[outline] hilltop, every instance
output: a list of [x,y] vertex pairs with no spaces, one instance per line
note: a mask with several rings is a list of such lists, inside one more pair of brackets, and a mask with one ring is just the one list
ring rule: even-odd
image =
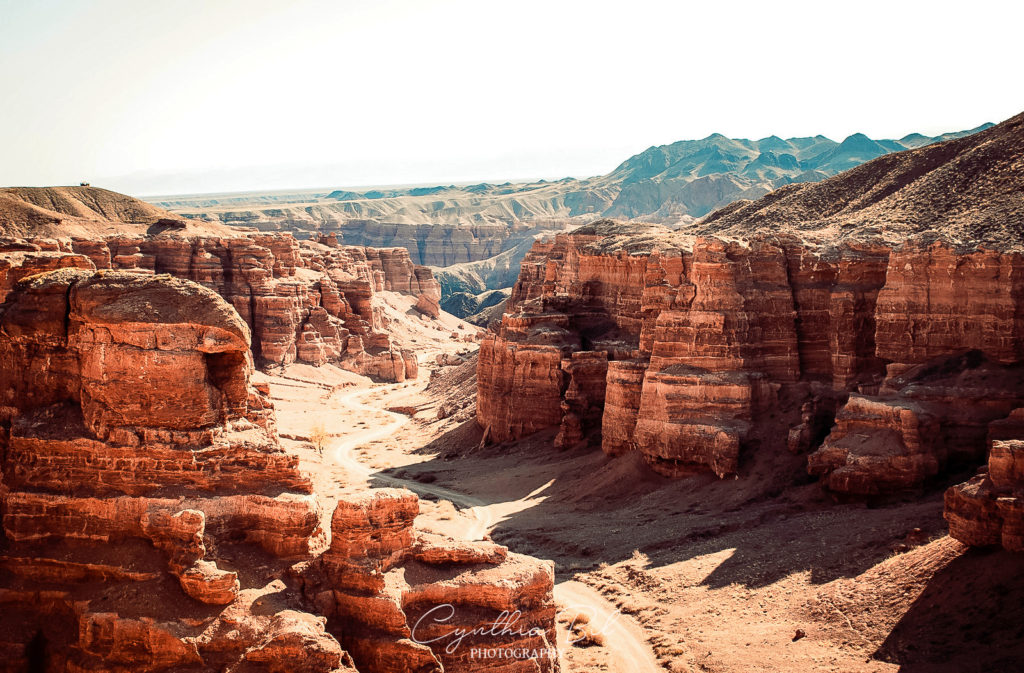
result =
[[203,222],[191,222],[162,208],[138,199],[105,189],[88,186],[59,186],[55,187],[18,187],[0,188],[0,235],[21,237],[98,236],[115,233],[129,233],[133,234],[174,232],[231,235],[239,232],[223,225]]

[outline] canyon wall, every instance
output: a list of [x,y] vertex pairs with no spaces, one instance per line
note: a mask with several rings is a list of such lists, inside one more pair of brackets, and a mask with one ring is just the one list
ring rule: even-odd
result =
[[[413,530],[413,521],[420,510],[417,495],[398,489],[375,489],[361,497],[341,501],[333,514],[331,546],[305,574],[304,591],[322,614],[338,621],[341,644],[351,652],[361,671],[368,673],[392,673],[396,671],[444,671],[453,673],[496,670],[496,662],[473,656],[474,647],[541,652],[535,659],[501,661],[510,670],[557,672],[557,657],[544,657],[555,648],[554,564],[508,552],[506,547],[489,542],[460,542]],[[496,620],[503,614],[519,616],[506,632],[480,630],[481,621]],[[469,635],[458,641],[451,635],[459,630]]]
[[482,342],[478,374],[478,421],[492,441],[511,440],[544,428],[559,428],[558,445],[569,446],[587,437],[611,455],[638,450],[654,470],[673,477],[708,468],[721,477],[739,473],[744,449],[765,450],[780,444],[808,454],[808,469],[835,493],[874,495],[919,486],[954,465],[975,464],[985,459],[987,426],[1024,404],[1024,267],[1021,253],[955,247],[941,241],[911,241],[896,247],[865,238],[834,244],[808,242],[791,235],[756,236],[744,241],[688,236],[662,228],[603,222],[536,244],[526,259],[502,321]]
[[[0,511],[3,535],[0,539],[0,643],[5,670],[132,671],[291,671],[308,673],[493,670],[493,661],[472,656],[473,645],[546,650],[555,643],[552,564],[513,554],[491,542],[458,542],[412,529],[419,505],[415,495],[395,489],[342,497],[331,519],[331,544],[326,548],[319,502],[296,457],[280,448],[268,386],[254,383],[250,326],[220,294],[197,283],[164,275],[91,268],[103,248],[93,247],[90,256],[35,250],[4,254],[9,281],[0,310]],[[478,636],[449,648],[451,628],[484,629],[505,611],[521,613],[522,632],[496,638]],[[514,662],[522,670],[557,671],[557,660],[540,656]],[[387,256],[357,260],[389,277]],[[117,256],[126,254],[124,241],[103,244]],[[430,616],[451,608],[448,620]]]
[[402,344],[392,342],[383,312],[376,306],[375,295],[385,290],[417,297],[416,309],[430,318],[439,315],[440,286],[427,268],[413,264],[407,252],[399,248],[376,249],[341,245],[333,235],[317,241],[297,241],[289,234],[247,234],[228,237],[164,235],[115,235],[99,238],[47,239],[5,239],[0,250],[0,301],[20,277],[60,267],[130,270],[142,274],[167,274],[202,284],[224,297],[238,312],[251,331],[254,356],[259,364],[310,363],[316,365],[333,362],[345,368],[392,382],[416,377],[416,355]]
[[415,263],[428,266],[445,266],[488,259],[519,244],[540,230],[563,230],[566,223],[562,221],[533,223],[515,221],[471,224],[390,222],[356,217],[334,210],[330,203],[314,206],[290,208],[286,207],[246,211],[224,211],[188,213],[187,217],[200,217],[231,225],[248,227],[267,233],[286,233],[309,239],[332,235],[349,246],[385,248],[396,247],[405,248]]
[[[215,557],[217,545],[234,539],[262,550],[270,558],[302,558],[318,533],[319,511],[308,477],[297,470],[298,459],[283,452],[278,444],[273,411],[265,389],[251,384],[250,329],[216,293],[188,281],[70,268],[32,276],[16,286],[0,309],[0,395],[2,399],[4,567],[8,570],[0,595],[7,611],[19,614],[16,622],[5,616],[4,649],[18,662],[38,665],[41,647],[52,665],[63,670],[161,670],[242,659],[260,648],[260,637],[223,640],[217,647],[197,636],[202,629],[172,618],[177,605],[221,606],[238,602],[243,591],[238,568]],[[326,639],[322,624],[311,617],[280,626],[280,637],[307,629],[315,640]],[[203,624],[212,630],[229,628],[228,614]],[[342,651],[335,645],[332,669],[342,664]],[[270,624],[256,619],[250,625],[261,631]]]
[[[395,224],[370,220],[349,220],[335,232],[348,244],[375,247],[401,247],[406,249],[418,264],[430,266],[448,266],[454,264],[478,261],[492,257],[514,246],[529,235],[531,227],[524,223],[456,225]],[[332,233],[330,229],[324,229],[328,233]]]
[[1000,545],[1010,551],[1024,551],[1024,408],[1017,408],[1006,418],[992,422],[988,427],[989,458],[986,465],[969,481],[952,487],[945,492],[945,516],[948,522],[951,536],[969,545],[978,546]]

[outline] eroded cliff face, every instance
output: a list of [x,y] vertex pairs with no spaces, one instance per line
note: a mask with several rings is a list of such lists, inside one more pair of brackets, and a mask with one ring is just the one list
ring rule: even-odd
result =
[[414,265],[405,250],[396,248],[375,249],[340,245],[334,237],[325,237],[319,242],[299,242],[289,235],[252,234],[229,237],[199,236],[139,236],[117,235],[99,239],[42,239],[5,241],[0,259],[0,300],[23,276],[63,267],[130,270],[142,274],[166,274],[196,282],[217,292],[234,307],[252,332],[253,353],[258,364],[286,364],[299,361],[319,365],[328,362],[388,381],[400,381],[417,376],[416,356],[406,345],[392,342],[383,313],[375,307],[374,294],[387,290],[417,297],[417,310],[429,317],[439,316],[440,286],[427,268]]
[[1024,551],[1024,408],[1018,408],[1004,419],[993,421],[988,427],[989,454],[987,464],[969,481],[952,487],[945,492],[945,517],[948,522],[951,536],[969,545],[976,546],[1000,545],[1010,551]]
[[[309,478],[278,442],[274,410],[265,385],[254,384],[249,326],[219,294],[196,283],[163,275],[76,268],[64,268],[34,274],[13,285],[0,306],[0,513],[3,529],[0,583],[0,644],[8,670],[129,671],[441,671],[488,671],[492,661],[472,655],[469,641],[447,650],[450,626],[484,627],[504,610],[521,611],[526,635],[486,645],[546,648],[554,642],[553,571],[550,563],[515,555],[492,543],[463,543],[421,534],[411,527],[419,506],[414,494],[392,490],[342,498],[331,521],[332,543],[324,554],[319,505]],[[520,660],[524,670],[557,671],[557,662]],[[454,620],[420,618],[451,605]]]
[[[362,497],[340,502],[333,516],[331,547],[305,575],[305,592],[321,613],[337,621],[341,644],[351,652],[361,672],[384,673],[432,671],[465,672],[508,666],[508,670],[558,671],[557,657],[544,656],[555,649],[553,586],[553,564],[509,552],[506,547],[489,542],[459,542],[414,530],[413,521],[420,510],[417,495],[398,489],[375,489]],[[518,650],[540,653],[532,660],[500,662],[474,655],[473,648]],[[478,627],[515,612],[517,620],[500,633]]]
[[[243,594],[238,571],[209,553],[222,541],[241,540],[275,559],[308,556],[320,515],[310,482],[278,444],[272,406],[264,390],[250,384],[249,328],[215,292],[188,281],[126,273],[65,269],[33,276],[16,286],[0,309],[0,396],[4,431],[3,498],[4,564],[11,573],[2,590],[3,602],[21,616],[3,632],[8,647],[23,664],[32,656],[32,639],[46,644],[47,657],[71,670],[157,670],[241,658],[261,646],[255,637],[221,645],[232,652],[212,652],[195,625],[166,619],[175,613],[156,607],[162,600],[173,606],[175,593],[198,606],[234,604]],[[306,630],[323,637],[323,622],[308,616],[283,631]],[[225,629],[230,621],[225,614],[202,625],[210,629]],[[126,597],[141,593],[148,598],[137,605]],[[334,666],[342,664],[341,648],[334,647]],[[256,618],[251,625],[258,632],[266,625]]]
[[[240,225],[268,233],[293,233],[300,237],[316,239],[322,236],[332,236],[350,246],[385,248],[398,247],[406,249],[415,263],[430,266],[445,266],[487,259],[513,247],[530,237],[537,230],[564,229],[568,221],[519,223],[512,212],[508,213],[500,222],[480,222],[468,225],[457,215],[432,223],[415,223],[375,219],[357,214],[342,212],[346,205],[326,203],[307,207],[277,207],[268,209],[246,210],[185,211],[186,217],[220,221],[228,225]],[[429,212],[430,205],[426,203],[424,212]],[[461,223],[452,223],[451,218]]]
[[[445,225],[401,224],[359,219],[347,221],[336,227],[336,234],[349,245],[377,247],[401,247],[406,249],[418,264],[430,266],[448,266],[454,264],[478,261],[492,257],[508,249],[525,238],[531,230],[530,226],[522,223],[506,224]],[[325,232],[335,234],[324,227]]]
[[911,241],[897,247],[862,238],[833,245],[784,235],[754,237],[746,241],[688,237],[668,230],[605,222],[536,245],[526,260],[502,323],[481,343],[477,419],[493,441],[513,439],[546,427],[560,427],[560,444],[568,446],[587,437],[612,455],[639,450],[655,471],[676,476],[707,468],[722,477],[740,472],[742,450],[772,450],[775,445],[809,453],[809,470],[834,492],[871,496],[922,485],[951,466],[983,461],[987,426],[1023,404],[1024,380],[1018,363],[1024,358],[1024,272],[1021,253],[955,247],[940,241]]

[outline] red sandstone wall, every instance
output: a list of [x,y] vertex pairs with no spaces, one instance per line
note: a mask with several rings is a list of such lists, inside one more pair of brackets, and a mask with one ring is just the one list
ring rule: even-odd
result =
[[[619,230],[603,234],[590,228],[536,244],[526,259],[502,323],[482,346],[478,375],[478,421],[497,440],[515,438],[543,428],[560,426],[560,445],[589,436],[611,454],[639,450],[657,471],[678,475],[703,466],[723,476],[739,471],[739,449],[774,406],[781,387],[793,387],[808,398],[809,423],[793,429],[810,443],[825,415],[852,392],[861,395],[839,411],[839,422],[821,449],[810,458],[810,470],[836,491],[871,495],[921,484],[950,464],[983,457],[985,424],[1007,415],[1024,393],[1024,383],[1012,368],[1024,355],[1024,271],[1021,254],[983,250],[956,250],[944,242],[908,243],[896,249],[868,242],[812,245],[790,237],[739,242],[709,238],[690,241],[667,234],[640,253]],[[606,359],[604,380],[576,364],[589,352]],[[851,447],[849,437],[873,436],[871,447]],[[603,404],[600,423],[580,410]],[[957,359],[967,350],[978,350],[980,359]]]
[[8,241],[1,248],[5,253],[0,260],[0,301],[22,276],[63,267],[134,270],[141,273],[164,273],[199,283],[219,293],[237,310],[252,332],[253,353],[259,362],[272,364],[337,362],[344,367],[394,382],[416,376],[415,354],[391,342],[380,315],[372,309],[373,294],[386,290],[416,296],[418,310],[434,318],[439,314],[440,287],[428,269],[413,264],[407,251],[401,248],[379,249],[342,246],[332,237],[325,237],[321,243],[298,242],[289,234],[250,234],[236,237],[113,236],[102,239]]

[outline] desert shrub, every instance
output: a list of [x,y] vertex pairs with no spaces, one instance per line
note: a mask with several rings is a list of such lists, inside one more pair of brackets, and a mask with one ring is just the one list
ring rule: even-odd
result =
[[328,434],[324,425],[322,422],[316,422],[311,428],[309,434],[309,439],[319,453],[322,454],[328,437]]

